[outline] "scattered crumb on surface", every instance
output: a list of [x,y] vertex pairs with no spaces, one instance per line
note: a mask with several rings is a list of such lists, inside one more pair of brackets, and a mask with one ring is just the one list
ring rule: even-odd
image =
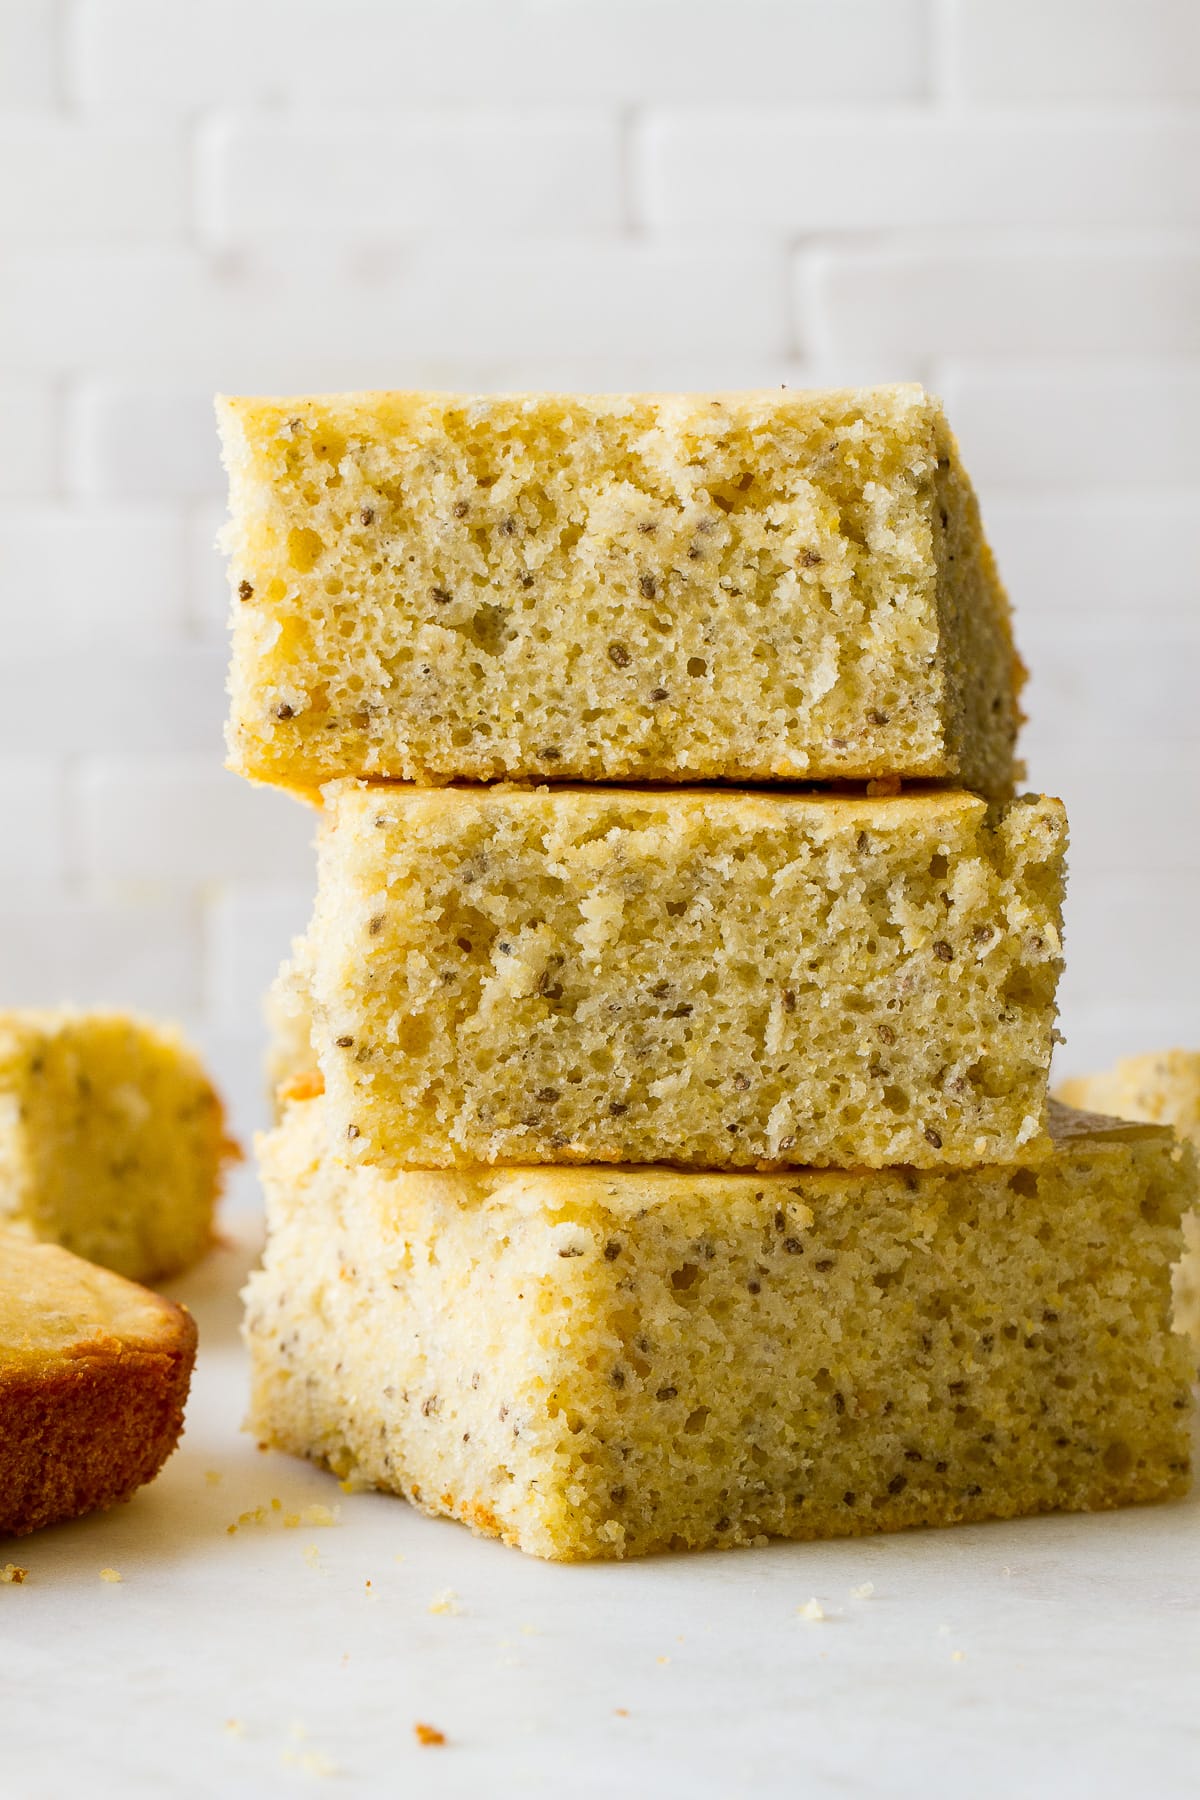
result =
[[405,1560],[405,1557],[403,1553],[396,1553],[394,1559],[397,1564],[403,1564]]
[[428,1611],[432,1614],[458,1615],[463,1611],[456,1591],[451,1588],[446,1588],[434,1596],[429,1605]]
[[224,1730],[230,1736],[238,1738],[244,1738],[246,1734],[246,1729],[243,1721],[235,1717],[231,1717],[225,1721]]
[[875,1593],[874,1582],[867,1581],[851,1589],[851,1598],[860,1600],[869,1598]]
[[300,1753],[292,1751],[284,1751],[281,1759],[284,1766],[297,1769],[306,1774],[323,1778],[337,1775],[337,1768],[331,1759],[317,1751],[307,1751]]
[[797,1608],[797,1616],[809,1621],[822,1622],[827,1621],[828,1615],[819,1601],[814,1596],[807,1603]]
[[302,1524],[318,1527],[334,1526],[340,1522],[340,1507],[330,1508],[322,1504],[311,1504],[294,1511],[285,1511],[281,1500],[273,1497],[268,1505],[259,1505],[242,1512],[234,1523],[226,1527],[228,1535],[234,1535],[240,1527],[271,1525],[279,1521],[284,1529],[296,1529]]
[[952,1654],[951,1660],[956,1663],[965,1662],[965,1652],[961,1650],[955,1650]]
[[299,1515],[301,1522],[315,1526],[330,1527],[336,1525],[340,1518],[340,1507],[330,1508],[322,1504],[312,1504],[301,1508]]
[[305,1562],[312,1567],[319,1567],[320,1555],[319,1547],[314,1543],[310,1543],[304,1546],[303,1554]]
[[531,1636],[541,1635],[539,1628],[531,1624],[523,1624],[520,1628],[522,1635]]
[[0,1583],[15,1585],[23,1584],[27,1578],[28,1569],[10,1562],[0,1568]]
[[121,1573],[114,1568],[108,1567],[100,1569],[99,1578],[103,1581],[109,1583],[120,1583],[123,1579]]
[[629,1712],[626,1707],[618,1707],[613,1709],[614,1711],[614,1715],[623,1718],[629,1718]]
[[671,1659],[669,1655],[661,1655],[656,1658],[657,1665],[667,1665],[670,1663]]
[[425,1747],[446,1745],[447,1740],[445,1734],[439,1729],[427,1723],[417,1722],[413,1728],[419,1745]]

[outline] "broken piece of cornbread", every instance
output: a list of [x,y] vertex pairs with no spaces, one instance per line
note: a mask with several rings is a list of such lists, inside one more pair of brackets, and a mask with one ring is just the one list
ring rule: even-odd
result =
[[1167,1130],[1057,1112],[1052,1155],[1039,1164],[965,1171],[795,1171],[757,1176],[658,1169],[527,1169],[385,1175],[331,1155],[321,1099],[297,1103],[259,1147],[270,1223],[265,1263],[247,1287],[253,1429],[264,1443],[321,1461],[352,1483],[387,1488],[542,1557],[576,1559],[756,1542],[764,1534],[810,1539],[1062,1509],[1092,1509],[1183,1493],[1188,1482],[1188,1347],[1171,1332],[1169,1266],[1178,1252],[1180,1210],[1196,1200],[1195,1159]]
[[[1200,1052],[1175,1049],[1124,1058],[1108,1071],[1063,1082],[1058,1092],[1064,1103],[1129,1119],[1169,1125],[1200,1150]],[[1196,1353],[1200,1356],[1200,1209],[1186,1215],[1183,1222],[1184,1250],[1174,1272],[1175,1328],[1189,1335]]]
[[841,391],[609,397],[387,393],[217,402],[232,510],[228,529],[233,635],[230,767],[254,779],[310,789],[338,776],[377,775],[432,782],[456,778],[818,780],[888,776],[945,778],[996,796],[1012,792],[1021,669],[1012,647],[1008,606],[981,530],[977,504],[940,405],[915,385]]
[[183,1308],[61,1248],[0,1228],[0,1532],[21,1534],[119,1502],[155,1476],[179,1439],[198,1337],[194,1321]]
[[314,919],[295,956],[336,1137],[351,1161],[431,1167],[524,1162],[666,1161],[713,1168],[791,1164],[961,1166],[1028,1156],[1041,1143],[1059,966],[1066,819],[1059,801],[1033,798],[996,810],[959,791],[877,799],[719,791],[418,789],[343,782],[327,788]]
[[239,1153],[227,1135],[221,1103],[197,1057],[174,1029],[117,1013],[12,1011],[0,1013],[0,1223],[37,1239],[50,1240],[136,1281],[153,1281],[183,1269],[207,1250],[225,1162]]

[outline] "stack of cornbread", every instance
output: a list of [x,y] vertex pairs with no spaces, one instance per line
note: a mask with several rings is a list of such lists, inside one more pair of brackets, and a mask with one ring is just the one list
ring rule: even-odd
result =
[[975,500],[940,408],[919,389],[611,399],[386,395],[220,403],[232,501],[233,767],[320,798],[316,911],[273,1000],[290,1072],[280,1123],[260,1144],[271,1235],[247,1298],[255,1428],[261,1438],[550,1558],[611,1556],[1114,1504],[1179,1492],[1187,1479],[1187,1354],[1170,1329],[1169,1275],[1195,1170],[1169,1131],[1047,1110],[1067,827],[1058,801],[1013,795],[1020,667]]

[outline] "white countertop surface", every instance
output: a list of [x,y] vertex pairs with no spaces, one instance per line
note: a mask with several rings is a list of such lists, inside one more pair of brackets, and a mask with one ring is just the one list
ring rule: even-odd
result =
[[[184,1441],[158,1481],[117,1511],[0,1545],[0,1558],[28,1568],[24,1585],[0,1585],[0,1795],[3,1799],[294,1794],[654,1796],[954,1796],[959,1800],[1200,1794],[1200,1500],[1126,1512],[607,1565],[546,1565],[380,1495],[343,1495],[332,1477],[257,1447],[239,1431],[246,1385],[236,1298],[256,1237],[249,1227],[177,1288],[198,1316],[202,1344]],[[285,1527],[282,1515],[315,1504],[341,1509],[336,1525]],[[445,1747],[420,1747],[413,1731],[418,1720],[445,1732]],[[269,1519],[228,1532],[237,1515],[262,1505]],[[827,1617],[800,1616],[814,1598]]]

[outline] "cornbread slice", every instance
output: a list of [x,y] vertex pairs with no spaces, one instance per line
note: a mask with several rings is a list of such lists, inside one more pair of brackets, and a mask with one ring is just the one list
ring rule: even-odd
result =
[[125,1500],[158,1472],[179,1438],[196,1346],[196,1326],[186,1310],[54,1245],[34,1243],[18,1233],[0,1229],[0,1532],[21,1534]]
[[[1175,1049],[1122,1059],[1109,1071],[1064,1082],[1058,1092],[1066,1104],[1107,1112],[1122,1118],[1168,1124],[1200,1150],[1200,1052]],[[1175,1328],[1187,1334],[1200,1357],[1200,1209],[1184,1216],[1184,1252],[1174,1271]]]
[[1021,669],[1012,647],[1008,606],[981,530],[977,504],[940,405],[915,385],[838,392],[606,397],[392,393],[217,402],[233,515],[227,532],[233,612],[230,766],[251,778],[307,789],[339,776],[378,775],[433,782],[454,778],[733,780],[936,777],[1002,797],[1012,792]]
[[954,1165],[1013,1160],[1041,1146],[1060,952],[1065,817],[1060,802],[1033,798],[997,811],[958,791],[879,799],[718,791],[415,789],[348,783],[327,788],[315,916],[297,951],[298,1005],[311,1004],[313,1045],[324,1076],[332,1130],[351,1160],[395,1167],[544,1162],[667,1161],[704,1167]]
[[0,1224],[54,1242],[135,1280],[155,1280],[186,1267],[208,1249],[224,1163],[239,1152],[226,1133],[222,1106],[198,1059],[174,1029],[122,1014],[19,1011],[0,1013]]
[[246,1335],[252,1357],[252,1428],[265,1443],[324,1462],[352,1483],[387,1488],[540,1556],[570,1560],[752,1542],[765,1534],[809,1539],[1045,1511],[1100,1508],[1183,1493],[1188,1476],[1189,1354],[1170,1328],[1169,1265],[1178,1252],[1180,1210],[1196,1198],[1195,1158],[1167,1130],[1057,1112],[1052,1155],[1037,1165],[964,1171],[795,1171],[755,1176],[641,1168],[381,1174],[332,1156],[320,1099],[295,1104],[259,1146],[270,1228],[265,1263],[248,1286]]
[[311,1019],[303,1005],[303,995],[298,985],[292,978],[290,964],[285,962],[265,998],[264,1013],[268,1034],[265,1068],[269,1098],[274,1118],[278,1120],[287,1097],[300,1097],[304,1085],[320,1087],[312,1045]]

